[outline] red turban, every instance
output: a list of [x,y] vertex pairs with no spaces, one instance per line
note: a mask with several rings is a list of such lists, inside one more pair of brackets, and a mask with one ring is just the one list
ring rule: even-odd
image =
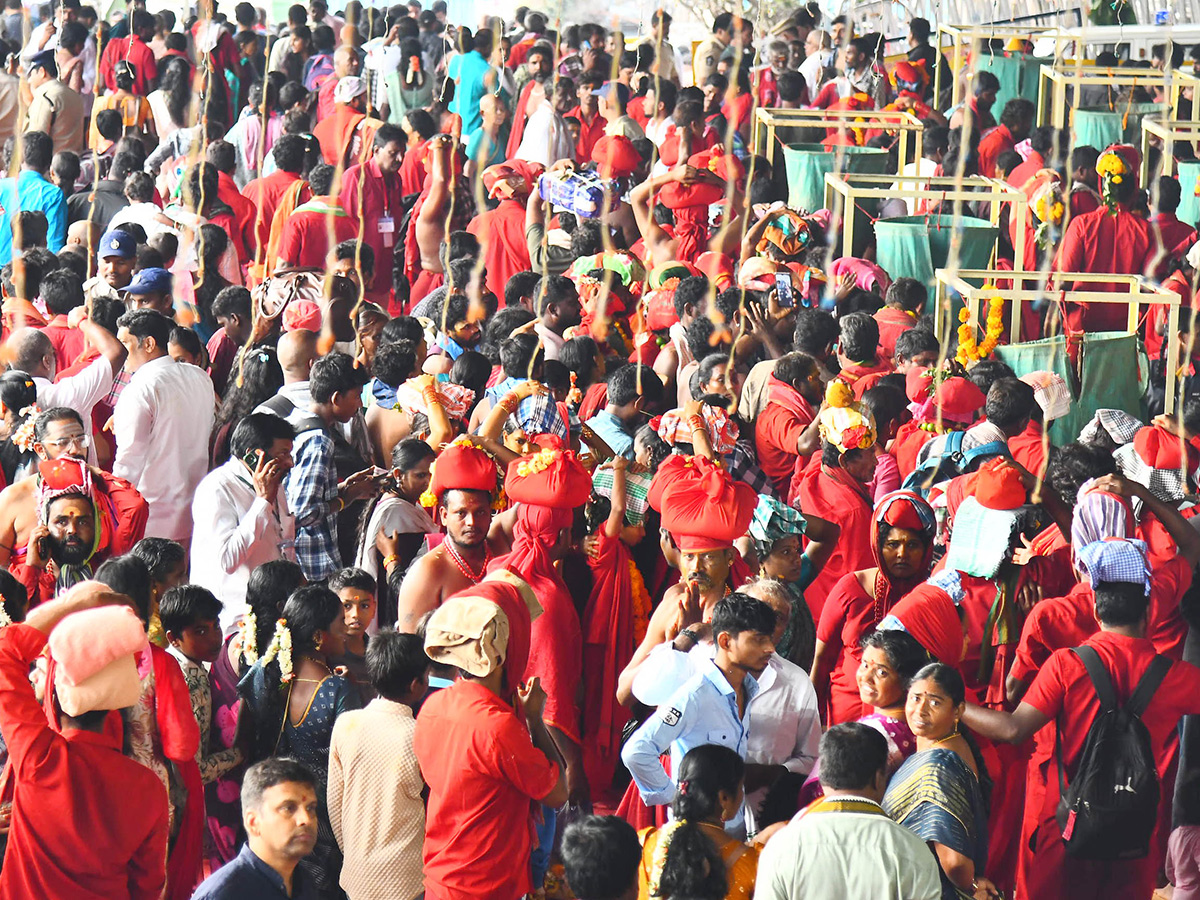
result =
[[508,466],[505,482],[505,490],[510,500],[559,510],[574,509],[585,504],[591,493],[592,482],[589,474],[572,451],[549,446],[535,454],[512,461]]
[[[717,185],[705,182],[688,185],[672,181],[661,190],[658,196],[664,205],[672,210],[701,206],[705,207],[722,202],[726,194],[726,184]],[[723,146],[718,145],[695,154],[688,158],[687,164],[695,168],[712,172],[725,182],[742,180],[745,175],[744,168],[735,155],[725,154]]]
[[1004,459],[999,458],[987,461],[980,467],[975,485],[975,498],[986,509],[1005,511],[1016,509],[1026,503],[1026,493],[1019,472]]
[[444,492],[451,490],[475,490],[494,495],[497,489],[497,469],[491,457],[483,450],[466,443],[455,442],[444,449],[438,456],[433,465],[429,492],[439,500]]
[[597,164],[597,169],[602,178],[617,178],[631,176],[643,161],[630,139],[622,135],[604,135],[594,146],[592,152],[592,161]]
[[652,331],[658,331],[668,329],[679,320],[674,304],[675,289],[662,288],[650,292],[646,298],[646,326]]
[[668,530],[681,550],[695,552],[729,548],[746,533],[758,501],[757,493],[746,483],[733,481],[724,468],[701,457],[673,455],[660,466],[651,484],[648,496],[648,503],[661,513],[662,526]]
[[949,594],[941,588],[927,582],[915,588],[891,609],[890,616],[895,617],[909,634],[914,638],[937,660],[948,665],[957,666],[963,657],[964,629],[957,608]]

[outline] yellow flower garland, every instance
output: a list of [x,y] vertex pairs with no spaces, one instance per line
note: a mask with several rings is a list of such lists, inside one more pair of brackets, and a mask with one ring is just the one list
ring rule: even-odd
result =
[[1004,300],[997,295],[990,298],[986,322],[985,336],[982,343],[977,343],[975,326],[971,324],[969,310],[965,307],[960,311],[959,318],[961,323],[958,329],[958,351],[955,358],[964,368],[989,356],[998,345],[1003,332],[1003,318]]

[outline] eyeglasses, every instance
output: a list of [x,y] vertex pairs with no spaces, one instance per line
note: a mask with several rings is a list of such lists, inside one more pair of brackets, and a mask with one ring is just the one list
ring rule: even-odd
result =
[[85,434],[61,438],[56,440],[49,440],[41,442],[46,446],[57,449],[69,448],[78,449],[87,449],[90,443],[89,437]]

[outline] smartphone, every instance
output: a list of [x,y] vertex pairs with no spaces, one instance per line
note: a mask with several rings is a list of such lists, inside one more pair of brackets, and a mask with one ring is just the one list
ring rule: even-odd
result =
[[791,271],[777,271],[775,281],[778,301],[778,305],[782,308],[792,308],[795,306],[794,289]]
[[250,469],[253,471],[257,470],[262,452],[261,450],[250,450],[242,458],[243,463]]

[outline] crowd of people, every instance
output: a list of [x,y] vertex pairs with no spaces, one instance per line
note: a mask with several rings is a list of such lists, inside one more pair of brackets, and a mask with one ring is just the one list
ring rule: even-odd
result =
[[[1200,896],[1200,774],[1192,716],[1200,712],[1200,675],[1191,633],[1200,550],[1200,403],[1192,309],[1200,246],[1164,153],[1190,160],[1193,147],[1086,146],[1036,120],[1030,100],[1008,97],[979,57],[951,72],[923,18],[910,20],[906,54],[809,4],[769,27],[723,12],[692,55],[675,49],[661,8],[637,37],[590,23],[554,26],[542,11],[450,24],[445,4],[292,6],[276,28],[250,3],[181,17],[132,0],[108,22],[75,0],[31,8],[10,0],[0,21],[0,144],[8,176],[0,180],[0,601],[0,897],[568,900],[1147,898],[1170,881],[1176,900]],[[833,211],[788,206],[797,179],[752,134],[757,109],[812,109],[796,140],[839,160],[854,145],[881,150],[898,187],[946,174],[981,192],[1002,180],[1028,200],[1000,216],[988,309],[939,326],[932,283],[885,268],[885,229],[850,248]],[[1176,334],[1164,304],[1134,318],[1147,361],[1096,379],[1095,333],[1131,332],[1128,304],[1073,301],[1070,275],[1137,275],[1180,295]],[[955,229],[977,204],[896,194],[867,218],[919,215]],[[1116,111],[1173,97],[1148,71],[1146,86],[1070,101]],[[922,158],[904,157],[892,119],[846,117],[873,109],[922,120]],[[1011,316],[1002,289],[1048,278],[1064,285]],[[1062,344],[1051,367],[1010,351],[1044,335]],[[1183,68],[1183,53],[1156,47],[1154,69]],[[1019,58],[1034,48],[1020,41],[985,51]]]

